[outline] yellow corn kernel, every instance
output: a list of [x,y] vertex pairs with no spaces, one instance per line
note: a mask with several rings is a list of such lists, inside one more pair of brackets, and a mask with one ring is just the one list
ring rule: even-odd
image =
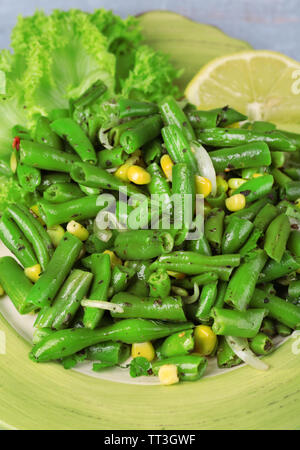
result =
[[104,254],[108,254],[110,256],[111,266],[113,268],[117,265],[122,265],[122,260],[116,256],[116,255],[113,251],[109,250],[106,250],[102,253]]
[[226,207],[229,211],[233,212],[238,211],[244,208],[245,208],[246,203],[246,199],[244,195],[242,194],[237,194],[230,197],[225,200]]
[[161,167],[168,181],[172,181],[172,169],[174,165],[169,155],[166,154],[161,157],[160,162]]
[[65,231],[63,227],[59,225],[57,225],[47,228],[47,233],[48,233],[53,244],[55,248],[58,247],[59,244],[65,233]]
[[138,357],[142,357],[146,358],[149,362],[153,361],[156,355],[154,348],[151,342],[149,340],[148,342],[138,343],[136,343],[132,344],[131,352],[131,356],[134,358]]
[[205,197],[204,198],[208,196],[211,192],[212,190],[212,186],[211,181],[207,178],[197,175],[195,177],[196,188],[196,192],[197,194],[201,194]]
[[228,180],[228,185],[230,189],[237,189],[247,181],[248,180],[246,180],[242,178],[232,178]]
[[218,191],[225,192],[227,192],[228,188],[228,184],[227,182],[222,176],[218,175],[216,178],[216,182]]
[[194,351],[202,356],[207,356],[211,354],[214,350],[217,343],[217,337],[210,327],[206,325],[200,325],[194,328],[194,338],[195,346]]
[[121,180],[127,182],[125,181],[129,181],[128,178],[127,174],[130,167],[130,165],[128,164],[122,164],[114,173],[114,175]]
[[176,279],[183,279],[187,276],[185,274],[177,272],[171,271],[167,271],[167,274],[172,277]]
[[251,176],[254,178],[257,178],[263,176],[263,174],[261,173],[255,173]]
[[79,223],[73,220],[67,224],[67,231],[82,241],[88,240],[89,234],[88,230]]
[[229,197],[233,195],[235,191],[235,189],[229,189],[228,191],[228,195]]
[[30,207],[30,211],[32,212],[34,216],[43,226],[46,225],[43,219],[41,218],[40,213],[38,206],[39,205],[34,205]]
[[300,198],[298,198],[295,202],[296,207],[299,208],[300,208]]
[[151,181],[151,176],[145,169],[141,167],[136,165],[133,165],[129,167],[127,174],[128,180],[136,184],[141,185],[149,184]]
[[167,365],[163,365],[159,368],[159,372],[158,374],[161,384],[166,385],[171,385],[175,384],[179,382],[177,365],[172,364],[165,364]]
[[17,163],[18,165],[17,158],[15,152],[12,152],[10,159],[10,165],[11,171],[15,174],[17,170]]
[[34,283],[38,280],[41,273],[41,268],[40,264],[36,264],[36,265],[24,269],[24,272],[27,278],[28,278]]
[[0,297],[4,296],[5,292],[1,284],[0,285]]

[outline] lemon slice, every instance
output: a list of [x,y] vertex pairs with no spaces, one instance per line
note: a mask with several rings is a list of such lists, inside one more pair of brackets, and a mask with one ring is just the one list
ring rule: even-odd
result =
[[229,105],[248,116],[250,120],[260,120],[273,122],[280,128],[291,131],[300,132],[300,63],[276,52],[268,51],[254,51],[250,50],[214,59],[202,68],[189,83],[185,91],[187,99],[201,109],[206,110]]

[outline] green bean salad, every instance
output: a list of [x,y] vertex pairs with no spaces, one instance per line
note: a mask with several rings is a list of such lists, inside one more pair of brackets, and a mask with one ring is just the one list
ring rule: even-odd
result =
[[12,148],[10,167],[28,201],[9,204],[0,219],[0,239],[13,255],[0,258],[0,279],[2,294],[6,293],[20,314],[36,313],[34,340],[29,356],[33,362],[59,361],[67,370],[85,361],[92,361],[94,372],[115,366],[128,367],[131,376],[157,376],[164,385],[201,379],[206,370],[208,358],[216,358],[219,368],[231,368],[243,362],[259,370],[267,370],[268,364],[258,357],[274,351],[274,336],[289,336],[300,324],[300,136],[277,129],[272,123],[253,121],[228,106],[203,112],[184,100],[177,100],[171,94],[158,103],[117,96],[109,102],[113,112],[108,122],[94,124],[92,116],[86,116],[86,110],[105,94],[107,86],[99,79],[81,95],[71,101],[69,109],[54,109],[48,116],[40,115],[32,129],[15,124],[12,130]]

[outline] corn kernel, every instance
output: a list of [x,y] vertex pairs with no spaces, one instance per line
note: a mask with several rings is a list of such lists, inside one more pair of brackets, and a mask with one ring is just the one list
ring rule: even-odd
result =
[[34,205],[30,207],[30,211],[32,212],[34,216],[43,226],[46,225],[43,219],[41,218],[40,213],[38,206],[39,205]]
[[125,181],[129,181],[128,178],[127,174],[130,167],[130,165],[126,164],[122,164],[114,173],[114,175],[121,180],[127,182]]
[[172,181],[172,169],[174,165],[169,155],[166,154],[161,157],[160,162],[161,167],[168,181]]
[[216,178],[217,187],[218,191],[225,192],[227,192],[228,189],[228,185],[227,181],[221,176],[219,174]]
[[18,165],[17,158],[15,152],[12,152],[10,160],[10,165],[11,171],[15,174],[17,170],[17,163]]
[[240,128],[240,122],[235,122],[235,123],[228,125],[227,128],[231,128],[235,129]]
[[205,197],[204,198],[208,196],[211,193],[212,189],[212,185],[211,181],[207,178],[197,175],[195,177],[196,188],[196,192],[197,194],[201,194]]
[[217,343],[217,337],[210,327],[205,325],[198,325],[194,330],[194,335],[195,347],[194,351],[202,356],[207,356],[211,354],[215,348],[215,347]]
[[133,358],[138,357],[142,357],[146,358],[149,362],[153,361],[156,355],[154,348],[151,342],[149,340],[148,342],[138,343],[136,343],[132,344],[131,353],[131,354]]
[[0,297],[4,296],[5,292],[1,284],[0,285]]
[[47,228],[47,233],[48,233],[53,244],[55,248],[58,247],[59,244],[65,233],[65,231],[63,227],[59,225],[57,225]]
[[159,372],[158,374],[161,384],[166,385],[171,385],[175,384],[179,382],[177,365],[172,364],[165,364],[167,365],[163,365],[159,368]]
[[108,254],[110,256],[111,266],[113,268],[117,265],[122,265],[122,260],[116,256],[116,255],[113,251],[109,250],[106,250],[102,253],[104,254]]
[[254,178],[257,178],[263,176],[263,174],[261,173],[255,173],[251,176]]
[[128,170],[127,174],[128,180],[136,184],[141,185],[149,184],[151,181],[151,176],[146,170],[141,167],[136,165],[132,165]]
[[82,241],[88,240],[89,234],[88,230],[79,223],[75,221],[70,221],[67,225],[67,231]]
[[41,268],[40,264],[36,264],[36,265],[24,269],[24,272],[27,278],[28,278],[34,283],[38,280],[41,273]]
[[229,211],[233,212],[238,211],[244,208],[245,208],[246,203],[246,199],[244,195],[242,194],[237,194],[230,197],[225,200],[226,207]]
[[172,277],[176,279],[183,279],[187,276],[185,274],[177,272],[171,271],[167,271],[167,274]]
[[237,189],[247,181],[248,180],[246,180],[242,178],[232,178],[228,180],[228,185],[230,189]]
[[229,189],[228,192],[228,196],[230,197],[234,194],[235,190],[236,189]]

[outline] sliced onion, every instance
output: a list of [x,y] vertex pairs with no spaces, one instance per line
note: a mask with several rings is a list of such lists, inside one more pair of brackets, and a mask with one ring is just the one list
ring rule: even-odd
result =
[[247,339],[230,336],[225,336],[226,341],[234,353],[243,361],[248,365],[258,370],[266,370],[270,367],[258,358],[250,349]]
[[117,313],[123,313],[124,309],[119,305],[112,303],[104,301],[94,300],[85,299],[81,301],[81,306],[107,310]]
[[199,173],[202,176],[209,179],[212,185],[212,190],[211,194],[214,196],[216,195],[217,191],[216,173],[211,159],[208,153],[202,145],[195,141],[191,142],[191,147],[194,153],[197,162]]
[[196,302],[199,298],[200,292],[199,287],[197,283],[194,283],[194,291],[193,295],[189,296],[183,297],[183,302],[186,304],[192,304]]

